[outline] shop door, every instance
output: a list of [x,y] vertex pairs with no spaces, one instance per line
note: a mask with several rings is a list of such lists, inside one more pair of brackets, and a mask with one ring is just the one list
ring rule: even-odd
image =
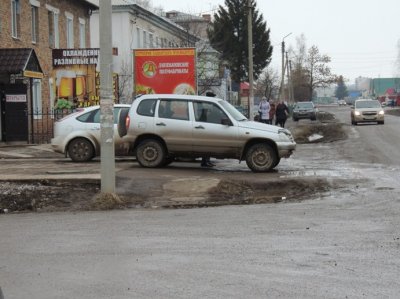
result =
[[28,141],[28,130],[27,95],[27,90],[26,85],[20,84],[14,84],[12,85],[6,85],[1,86],[1,120],[2,140],[7,142],[12,141]]

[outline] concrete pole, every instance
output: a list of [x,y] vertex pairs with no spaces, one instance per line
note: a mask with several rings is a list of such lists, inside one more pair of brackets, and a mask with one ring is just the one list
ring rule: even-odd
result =
[[282,74],[281,78],[280,95],[280,100],[284,100],[284,86],[285,68],[286,70],[285,63],[285,44],[284,39],[292,34],[293,33],[290,33],[283,37],[281,45],[282,63]]
[[289,63],[290,63],[288,57],[288,53],[287,51],[285,52],[286,56],[286,64],[285,62],[287,75],[288,94],[287,92],[288,98],[288,103],[291,103],[291,97],[292,99],[291,91],[292,93],[291,84],[291,77]]
[[100,116],[101,125],[101,193],[115,193],[115,159],[114,138],[113,103],[113,87],[112,46],[112,7],[111,0],[100,0],[99,7],[99,13],[100,21],[99,25],[100,39],[100,101],[101,117]]
[[252,26],[252,5],[251,0],[248,0],[247,4],[248,10],[248,50],[249,70],[248,68],[249,76],[249,110],[248,108],[249,114],[249,119],[254,121],[253,116],[254,96],[253,67],[253,42],[252,31],[253,33]]
[[290,80],[290,84],[291,96],[290,101],[293,105],[294,103],[294,89],[293,85],[292,70],[292,62],[293,61],[289,60],[289,68]]
[[282,40],[281,47],[282,60],[281,75],[280,95],[280,100],[283,100],[284,98],[284,80],[285,70],[284,63],[285,65],[284,59],[285,45],[284,40]]

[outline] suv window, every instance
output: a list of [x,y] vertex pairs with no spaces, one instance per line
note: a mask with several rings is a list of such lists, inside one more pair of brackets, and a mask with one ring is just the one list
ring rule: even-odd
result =
[[137,108],[137,114],[144,116],[154,116],[156,101],[157,103],[157,99],[147,99],[140,102]]
[[189,120],[188,105],[188,101],[176,100],[171,100],[161,99],[160,102],[158,112],[158,116],[161,118],[165,118],[181,120]]
[[195,120],[199,122],[206,122],[210,123],[221,124],[222,120],[228,118],[225,114],[218,106],[213,103],[203,102],[194,102],[194,106]]

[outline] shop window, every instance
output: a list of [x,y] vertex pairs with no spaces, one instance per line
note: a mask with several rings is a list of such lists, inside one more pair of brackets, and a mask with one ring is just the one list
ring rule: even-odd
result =
[[32,99],[33,111],[34,119],[41,119],[42,117],[42,99],[41,84],[41,80],[39,79],[33,79],[32,86]]

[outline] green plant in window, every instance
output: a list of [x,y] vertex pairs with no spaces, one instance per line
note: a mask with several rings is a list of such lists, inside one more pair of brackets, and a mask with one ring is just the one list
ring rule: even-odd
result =
[[65,99],[58,99],[56,105],[55,104],[55,109],[72,109],[74,106],[72,102]]

